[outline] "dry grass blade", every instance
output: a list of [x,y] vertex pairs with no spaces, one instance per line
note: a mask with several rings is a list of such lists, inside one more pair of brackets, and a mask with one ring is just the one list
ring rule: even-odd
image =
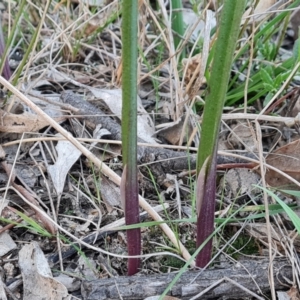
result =
[[[270,283],[270,287],[271,291],[272,299],[276,299],[275,288],[274,279],[273,281],[274,272],[274,268],[272,262],[274,258],[272,246],[271,225],[269,207],[268,197],[266,191],[264,190],[263,196],[265,207],[267,232],[268,240],[268,250],[270,262],[270,266],[269,273],[271,278]],[[259,123],[256,119],[255,123],[257,135],[258,142],[258,146],[260,163],[260,171],[262,175],[262,185],[265,189],[266,185],[266,181],[264,165],[263,148],[261,143],[262,139],[261,128]]]

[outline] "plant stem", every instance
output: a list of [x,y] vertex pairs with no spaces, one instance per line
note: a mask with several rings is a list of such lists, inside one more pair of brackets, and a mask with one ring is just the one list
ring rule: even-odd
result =
[[[122,115],[122,141],[123,167],[122,186],[121,191],[124,195],[125,217],[126,225],[139,223],[139,206],[138,191],[137,168],[137,59],[138,55],[137,36],[138,32],[137,28],[138,0],[124,0],[123,5],[122,36],[122,58],[123,64],[122,87],[123,98]],[[128,255],[139,255],[141,251],[141,237],[140,228],[127,230]],[[130,258],[128,261],[128,275],[132,275],[138,272],[140,262],[140,258]]]
[[[172,22],[171,22],[174,35],[174,46],[177,51],[181,41],[181,40],[184,35],[184,26],[182,8],[182,1],[180,0],[172,0]],[[185,57],[185,48],[182,49],[180,56],[180,60]]]
[[[244,11],[246,0],[241,0],[235,1],[229,0],[225,0],[220,21],[219,32],[213,59],[211,75],[208,85],[209,91],[204,110],[201,137],[201,141],[199,147],[197,161],[197,173],[199,173],[205,161],[209,157],[207,168],[205,171],[206,177],[203,187],[205,190],[203,199],[198,199],[195,201],[202,201],[200,210],[198,213],[197,227],[198,225],[197,238],[197,246],[201,245],[204,240],[213,232],[215,199],[215,174],[216,170],[215,165],[215,159],[219,129],[223,107],[228,85],[232,61],[240,28],[241,18]],[[211,255],[212,239],[199,254],[196,261],[197,267],[203,267],[209,262]],[[202,191],[197,191],[196,196]]]

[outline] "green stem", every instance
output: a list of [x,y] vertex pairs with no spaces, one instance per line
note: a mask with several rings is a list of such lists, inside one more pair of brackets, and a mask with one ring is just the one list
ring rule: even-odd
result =
[[[175,49],[177,50],[181,42],[182,38],[184,35],[184,26],[182,8],[182,1],[180,0],[172,0],[172,24],[172,28],[174,35],[174,41]],[[180,56],[180,60],[185,57],[185,48],[182,49]]]
[[[212,163],[215,157],[221,117],[227,90],[233,57],[240,28],[241,20],[245,8],[246,0],[241,0],[235,1],[229,0],[225,0],[221,16],[219,28],[219,32],[213,59],[211,75],[208,85],[209,91],[204,110],[201,137],[201,141],[199,147],[197,161],[197,173],[199,173],[205,161],[209,156],[209,162],[205,173],[209,175],[205,180],[203,187],[204,193],[198,190],[196,196],[205,194],[203,198],[196,201],[202,201],[201,205],[201,209],[198,213],[197,229],[197,245],[201,245],[213,230],[214,210],[214,206],[210,203],[215,201],[214,189],[215,183],[213,181],[215,169],[215,163]],[[201,252],[197,258],[196,263],[198,267],[203,267],[209,262],[211,254],[211,245],[212,241],[209,242]]]
[[[122,179],[122,192],[124,196],[125,214],[126,225],[139,223],[139,209],[138,190],[137,167],[137,72],[138,44],[137,38],[138,30],[138,22],[137,18],[138,12],[138,0],[124,0],[123,5],[122,36],[122,58],[123,64],[122,87],[123,98],[122,115],[122,143],[123,165],[124,167]],[[127,231],[128,255],[139,255],[141,251],[141,239],[140,228],[128,230]],[[128,261],[128,275],[132,275],[138,272],[140,262],[140,258],[130,258]]]

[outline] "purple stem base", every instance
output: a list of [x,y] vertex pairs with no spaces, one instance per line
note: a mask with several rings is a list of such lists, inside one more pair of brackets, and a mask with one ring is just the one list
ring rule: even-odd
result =
[[[205,187],[204,195],[200,212],[198,216],[197,223],[197,248],[199,248],[206,239],[211,235],[214,230],[214,215],[215,211],[216,179],[216,152],[215,150],[208,173],[206,182]],[[212,250],[212,239],[210,239],[199,253],[196,258],[196,267],[204,268],[209,262],[211,258]]]
[[[138,187],[137,172],[127,167],[125,167],[123,172],[127,172],[127,175],[122,180],[126,179],[125,186],[125,221],[126,225],[136,224],[140,222],[139,211]],[[141,254],[141,233],[140,228],[127,230],[127,247],[129,256],[135,256]],[[139,271],[140,265],[140,258],[128,258],[128,275],[130,276],[135,274]],[[132,172],[132,174],[129,173]],[[128,179],[131,178],[131,180]]]

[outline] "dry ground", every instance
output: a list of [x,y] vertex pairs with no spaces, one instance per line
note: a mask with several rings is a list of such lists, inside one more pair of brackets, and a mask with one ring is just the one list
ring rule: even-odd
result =
[[[8,93],[10,86],[5,83],[0,127],[2,148],[0,174],[2,233],[0,240],[2,292],[7,299],[43,299],[67,299],[69,294],[75,299],[100,299],[99,294],[88,293],[89,281],[112,278],[118,286],[118,276],[125,276],[127,269],[127,251],[126,232],[118,228],[124,224],[124,215],[120,198],[119,184],[122,167],[120,132],[122,59],[121,55],[122,41],[120,33],[121,20],[120,1],[91,6],[81,1],[47,1],[26,2],[23,16],[12,43],[10,66],[18,68],[39,23],[43,24],[28,59],[23,67],[16,87],[19,92]],[[169,7],[164,5],[157,10],[151,1],[140,1],[139,34],[139,137],[140,141],[139,172],[140,195],[142,196],[141,221],[174,220],[169,225],[172,237],[177,236],[190,255],[195,252],[194,157],[199,141],[199,126],[206,89],[204,57],[209,53],[210,36],[203,28],[197,29],[195,18],[186,37],[187,57],[181,65],[176,58],[168,17]],[[298,275],[298,236],[290,219],[284,213],[271,215],[278,207],[270,205],[271,217],[267,223],[261,206],[267,202],[275,204],[256,184],[263,186],[275,179],[285,184],[284,179],[269,170],[265,177],[261,175],[259,166],[265,166],[264,155],[258,154],[275,151],[280,146],[288,145],[293,153],[297,153],[298,124],[285,125],[298,114],[298,92],[296,78],[285,88],[287,96],[257,119],[257,115],[262,109],[262,101],[257,101],[246,109],[240,109],[238,104],[226,108],[220,133],[217,205],[216,216],[221,223],[222,218],[230,218],[231,212],[243,207],[234,220],[216,233],[214,239],[214,251],[211,267],[231,270],[242,260],[285,259],[284,264],[292,267],[286,276],[293,274],[292,282],[286,278],[277,279],[275,262],[265,276],[270,276],[271,287],[297,293]],[[142,228],[142,242],[143,256],[140,275],[158,275],[180,270],[185,265],[175,242],[157,225],[149,224]],[[20,4],[5,2],[2,11],[2,22],[5,34],[10,30]],[[269,296],[267,292],[257,290],[253,294],[243,289],[242,296],[223,293],[226,297],[250,299]],[[287,31],[281,55],[291,55],[294,34]],[[198,35],[208,47],[201,56],[192,54]],[[279,194],[286,204],[297,204],[295,198]],[[282,162],[272,163],[271,155],[267,163],[283,172]],[[208,13],[205,20],[213,28],[214,18]],[[191,13],[191,4],[185,1],[185,9]],[[209,298],[220,298],[222,294],[212,294]],[[68,131],[71,143],[63,138]],[[128,295],[122,299],[142,299]],[[298,176],[286,172],[296,181]],[[53,120],[46,119],[43,113],[48,114]],[[7,220],[16,223],[7,227]],[[260,278],[252,278],[259,285]],[[44,13],[47,2],[50,8]]]

